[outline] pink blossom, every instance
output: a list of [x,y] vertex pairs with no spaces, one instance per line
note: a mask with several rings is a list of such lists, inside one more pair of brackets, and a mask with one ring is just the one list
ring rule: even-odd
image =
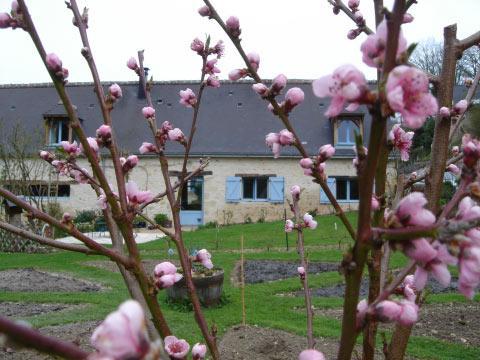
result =
[[279,74],[273,79],[272,84],[270,90],[270,94],[274,96],[280,93],[285,87],[287,83],[287,77],[283,74]]
[[300,186],[298,185],[293,185],[290,190],[290,192],[292,196],[292,197],[297,198],[299,197],[301,190]]
[[249,73],[244,69],[235,69],[231,71],[230,71],[228,75],[229,79],[233,81],[236,81],[246,76]]
[[112,131],[111,127],[108,125],[102,125],[96,130],[97,142],[98,144],[102,146],[107,146],[111,143]]
[[297,271],[300,276],[303,277],[305,274],[305,268],[301,266],[302,267],[297,267]]
[[260,63],[260,58],[259,54],[255,52],[252,52],[246,55],[250,64],[252,68],[256,71],[257,71]]
[[111,97],[113,100],[117,100],[121,98],[122,96],[122,92],[121,88],[118,84],[114,83],[109,88],[109,93]]
[[166,336],[164,339],[164,346],[165,350],[170,357],[174,359],[185,359],[189,351],[190,347],[188,343],[183,339],[178,339],[174,336]]
[[62,62],[58,56],[54,53],[51,53],[47,55],[45,60],[46,60],[47,67],[52,71],[56,73],[60,71],[62,71]]
[[371,209],[372,211],[376,211],[380,209],[380,204],[376,196],[372,195],[371,204]]
[[439,110],[439,115],[444,118],[449,118],[450,116],[450,109],[447,107],[441,107]]
[[132,181],[128,181],[130,182],[127,182],[125,187],[126,191],[126,193],[129,203],[133,206],[150,202],[153,200],[153,194],[149,191],[142,191],[138,189],[138,185],[134,182]]
[[214,59],[211,59],[206,62],[205,68],[204,70],[206,74],[209,74],[214,75],[215,73],[219,73],[221,72],[219,68],[215,66],[218,61],[215,57]]
[[416,173],[415,171],[410,174],[410,179],[412,180],[416,180],[418,173],[417,175],[417,171]]
[[211,255],[206,249],[202,249],[198,251],[195,258],[195,261],[202,263],[202,265],[208,269],[212,269],[214,266],[211,260]]
[[62,223],[66,223],[64,224],[71,222],[73,220],[73,216],[70,213],[66,212],[62,215]]
[[458,206],[458,211],[456,215],[457,220],[468,221],[475,221],[480,219],[480,206],[479,206],[474,202],[472,198],[467,196],[463,198],[460,202]]
[[308,350],[303,350],[299,355],[298,360],[325,360],[324,354],[314,349],[306,349]]
[[205,17],[209,17],[211,14],[210,8],[208,6],[204,5],[198,9],[198,13],[202,16]]
[[143,142],[140,148],[139,147],[139,152],[142,154],[153,153],[157,152],[157,148],[154,144],[146,142]]
[[313,216],[308,213],[306,213],[303,217],[304,222],[306,227],[307,227],[313,230],[317,227],[317,223],[313,218]]
[[[362,44],[360,49],[361,49],[363,56],[362,61],[367,65],[372,67],[379,68],[383,66],[385,54],[388,33],[387,24],[384,19],[379,25],[376,33],[370,34],[367,38]],[[405,52],[407,48],[407,44],[406,40],[403,36],[402,31],[400,30],[398,43],[397,54],[397,59],[401,53]]]
[[135,155],[130,155],[130,157],[129,155],[123,164],[122,165],[123,172],[126,173],[133,169],[138,164],[139,160],[137,156]]
[[472,300],[475,293],[475,289],[480,285],[480,246],[473,246],[463,250],[460,259],[459,268],[460,272],[459,279],[459,291],[467,297]]
[[132,70],[136,71],[139,67],[139,66],[136,59],[134,57],[130,57],[127,62],[127,67]]
[[179,92],[180,99],[179,103],[187,107],[194,107],[197,101],[197,99],[195,93],[189,88],[186,89]]
[[319,161],[323,162],[331,158],[335,153],[335,149],[331,144],[328,144],[321,146],[318,153],[319,155]]
[[463,161],[466,167],[471,168],[475,166],[480,156],[480,144],[478,140],[472,138],[470,134],[465,134],[462,138],[462,144],[464,157]]
[[403,16],[402,24],[403,22],[404,24],[413,22],[414,18],[410,13],[405,13]]
[[401,200],[398,204],[396,210],[396,215],[401,223],[405,226],[426,226],[431,225],[435,223],[435,217],[433,213],[423,207],[428,203],[423,193],[417,192],[412,192]]
[[71,176],[73,176],[73,177],[77,183],[81,184],[85,184],[89,183],[89,179],[87,175],[88,173],[88,171],[84,168],[82,168],[81,171],[75,169],[70,172]]
[[335,70],[333,74],[325,76],[313,81],[312,85],[314,94],[318,97],[332,97],[331,103],[325,114],[326,116],[331,117],[337,116],[342,110],[345,103],[356,103],[365,93],[368,89],[366,79],[362,73],[352,65],[343,65]]
[[360,33],[359,29],[357,27],[356,29],[352,29],[347,32],[347,37],[349,40],[353,40],[357,38]]
[[360,1],[361,0],[349,0],[348,3],[348,7],[353,10],[357,9],[359,7]]
[[74,141],[71,143],[67,141],[62,141],[60,144],[65,152],[69,155],[75,157],[81,153],[80,147],[78,145],[76,141]]
[[436,98],[428,92],[428,77],[419,69],[403,65],[395,67],[389,74],[386,85],[387,99],[390,106],[393,110],[400,113],[407,126],[411,128],[416,129],[422,126],[427,116],[435,114],[438,110],[438,106]]
[[177,269],[176,266],[169,262],[163,262],[156,265],[154,270],[155,284],[157,288],[162,289],[173,286],[173,284],[181,280],[183,277],[182,275],[177,273]]
[[354,12],[354,18],[355,22],[359,25],[364,23],[364,19],[363,14],[359,11],[358,10]]
[[304,169],[311,169],[311,168],[313,165],[313,160],[309,158],[302,158],[300,161],[300,166]]
[[389,134],[388,137],[389,140],[393,145],[396,148],[400,151],[401,161],[409,161],[409,152],[412,145],[412,140],[415,132],[406,132],[401,128],[399,124],[395,124]]
[[1,12],[3,13],[0,13],[0,29],[5,29],[11,27],[11,25],[13,20],[9,14],[5,12]]
[[158,277],[169,274],[175,274],[177,271],[177,267],[173,264],[170,262],[163,262],[158,264],[157,264],[154,269],[154,274],[157,278]]
[[174,129],[170,122],[168,121],[164,121],[162,124],[161,128],[161,132],[164,134],[168,134],[169,131]]
[[153,107],[147,106],[142,108],[142,112],[143,116],[147,119],[153,118],[155,115],[155,109]]
[[279,134],[277,133],[271,133],[267,134],[265,139],[266,143],[267,146],[270,147],[276,159],[279,156],[281,147],[279,138],[280,138]]
[[456,114],[461,115],[465,112],[468,106],[468,102],[464,99],[462,100],[461,100],[454,105],[453,110]]
[[405,250],[407,256],[414,260],[418,262],[424,263],[428,263],[437,257],[437,250],[435,250],[428,240],[424,238],[417,238],[419,239],[412,240]]
[[285,223],[285,224],[284,228],[285,232],[289,233],[292,232],[295,226],[292,220],[288,219],[287,219]]
[[362,299],[357,305],[356,314],[356,325],[357,329],[359,329],[364,326],[364,322],[368,308],[368,303],[366,299]]
[[201,360],[205,358],[207,350],[207,348],[205,344],[196,343],[193,347],[192,350],[192,359],[195,360]]
[[[90,147],[94,152],[96,154],[98,154],[99,150],[99,147],[96,139],[92,137],[87,137],[87,141]],[[84,149],[82,144],[80,144],[80,148],[83,153],[85,153]]]
[[378,303],[375,307],[375,314],[380,321],[385,322],[396,321],[401,314],[402,310],[402,306],[397,303],[397,302],[389,300],[385,300]]
[[200,39],[196,38],[192,41],[192,42],[190,46],[191,50],[197,52],[197,54],[202,55],[204,51],[205,47],[205,44]]
[[173,129],[168,131],[168,136],[169,140],[173,141],[177,141],[182,142],[185,140],[185,136],[181,130],[182,129],[176,128]]
[[284,107],[284,111],[287,113],[291,112],[293,109],[295,107],[304,101],[304,93],[300,88],[296,87],[289,89],[285,95]]
[[217,58],[221,58],[223,56],[225,47],[223,40],[219,40],[215,45],[214,47],[210,49],[210,52],[217,55]]
[[397,320],[398,323],[404,326],[410,326],[416,323],[418,319],[418,305],[415,304],[415,302],[404,300],[403,299],[400,303],[401,308],[401,312],[398,317]]
[[232,37],[239,37],[239,36],[241,33],[240,24],[239,26],[239,21],[238,17],[234,16],[230,16],[226,21],[226,27],[229,33]]
[[220,83],[219,78],[216,76],[211,75],[207,78],[206,83],[206,85],[210,87],[217,88],[219,88],[221,84]]
[[290,145],[292,145],[293,144],[295,139],[293,133],[292,133],[286,129],[284,129],[279,132],[278,142],[283,146]]
[[267,86],[262,83],[257,83],[253,85],[252,86],[253,90],[258,94],[263,97],[267,96],[269,94],[269,90]]
[[453,174],[457,176],[460,175],[461,171],[455,164],[451,164],[447,166],[447,171],[452,173]]
[[120,306],[118,310],[108,315],[104,321],[94,331],[91,338],[91,345],[98,351],[101,356],[105,356],[114,359],[140,359],[149,351],[149,343],[144,312],[140,304],[133,300],[127,300]]

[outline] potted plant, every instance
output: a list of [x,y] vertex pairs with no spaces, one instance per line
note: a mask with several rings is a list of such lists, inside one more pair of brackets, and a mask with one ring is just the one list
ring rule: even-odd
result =
[[[192,268],[193,282],[198,296],[202,305],[208,307],[217,305],[220,301],[223,290],[224,273],[223,269],[213,266],[210,258],[211,256],[205,248],[195,253],[195,255],[190,258],[194,263],[192,263]],[[189,299],[188,289],[184,278],[183,278],[172,286],[166,289],[167,295],[172,301],[184,301]],[[198,266],[195,262],[199,262]]]

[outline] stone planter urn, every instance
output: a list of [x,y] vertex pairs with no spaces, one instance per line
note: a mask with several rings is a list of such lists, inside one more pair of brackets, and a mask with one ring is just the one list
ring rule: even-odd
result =
[[[223,289],[224,273],[223,269],[214,269],[205,273],[200,273],[194,274],[193,279],[197,294],[203,306],[209,307],[217,305],[220,301]],[[166,289],[167,296],[174,301],[182,301],[189,300],[188,289],[184,277],[172,286]]]

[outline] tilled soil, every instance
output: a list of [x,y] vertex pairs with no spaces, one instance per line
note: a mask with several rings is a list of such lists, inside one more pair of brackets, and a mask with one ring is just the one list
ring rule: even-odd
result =
[[[222,360],[289,360],[297,359],[300,352],[307,348],[306,338],[283,331],[274,329],[265,328],[254,326],[235,326],[226,332],[219,343],[220,356]],[[318,338],[316,341],[316,348],[323,352],[326,359],[335,359],[338,347],[338,342],[332,339]],[[380,352],[377,358],[381,358]]]
[[[45,327],[40,329],[41,332],[47,335],[59,338],[63,340],[78,344],[82,348],[89,351],[93,350],[89,343],[91,335],[100,322],[95,322],[91,321],[89,322],[84,322],[72,324]],[[16,350],[11,348],[0,348],[0,360],[37,360],[58,359],[48,355],[42,354],[32,350],[20,349]]]
[[18,319],[20,319],[40,315],[48,313],[64,311],[68,311],[80,308],[86,306],[82,304],[76,305],[70,304],[48,303],[15,302],[0,302],[0,315]]
[[0,291],[27,292],[97,292],[103,289],[100,285],[90,282],[73,278],[66,275],[41,271],[31,268],[26,268],[24,269],[12,269],[0,271]]
[[[245,283],[252,284],[284,279],[298,276],[297,267],[298,269],[299,263],[297,262],[269,260],[248,260],[244,262]],[[324,272],[338,271],[338,264],[334,263],[313,262],[308,265],[309,274],[316,274]],[[238,261],[234,270],[235,277],[232,281],[237,282],[240,277],[240,265]]]
[[[345,284],[336,284],[336,285],[312,289],[311,290],[311,295],[317,297],[343,297],[345,293]],[[452,292],[457,292],[457,280],[455,279],[452,280],[450,286],[444,287],[435,280],[430,278],[427,284],[426,290],[434,294]],[[365,298],[368,294],[368,280],[363,278],[360,290],[360,296]],[[303,290],[292,293],[296,296],[304,296]]]
[[[426,336],[461,344],[473,346],[480,346],[480,303],[476,302],[471,302],[467,303],[454,303],[432,304],[424,304],[420,310],[420,317],[413,329],[413,336]],[[342,309],[316,309],[315,314],[323,316],[332,317],[340,320],[342,315]],[[381,324],[380,329],[393,328],[393,324]]]

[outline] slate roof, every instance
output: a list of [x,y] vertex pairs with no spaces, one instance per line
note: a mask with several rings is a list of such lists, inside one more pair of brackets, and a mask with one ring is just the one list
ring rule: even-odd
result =
[[[267,110],[266,102],[251,90],[251,82],[237,82],[223,81],[221,87],[217,89],[209,88],[205,90],[199,114],[197,130],[192,149],[192,155],[209,156],[271,156],[271,152],[265,145],[265,135],[270,132],[276,132],[284,128],[278,119]],[[65,112],[54,89],[51,84],[32,84],[28,85],[0,85],[0,121],[3,127],[9,128],[19,121],[30,127],[43,129],[44,116],[63,116]],[[320,99],[314,96],[311,90],[311,80],[291,80],[287,85],[301,87],[305,93],[305,101],[292,112],[290,117],[293,124],[309,153],[314,154],[320,145],[333,142],[333,130],[331,121],[323,115],[328,105],[328,99]],[[137,97],[138,85],[135,81],[119,83],[123,92],[123,97],[115,106],[112,114],[115,132],[121,149],[130,153],[138,153],[138,149],[143,141],[151,141],[151,136],[146,123],[141,114],[141,109],[145,104],[145,100]],[[197,92],[198,82],[189,81],[155,82],[152,93],[158,123],[168,120],[176,127],[180,128],[188,135],[193,111],[180,104],[178,92],[188,87]],[[77,83],[67,85],[67,90],[76,107],[84,128],[88,136],[95,136],[95,131],[102,123],[100,110],[91,83]],[[173,155],[181,153],[183,149],[179,144],[169,144],[167,152]],[[365,132],[369,129],[371,119],[365,108],[361,107],[358,111],[365,114],[364,123]],[[353,156],[353,152],[349,149],[337,150],[336,157]],[[299,155],[294,148],[286,147],[281,154],[294,156]],[[465,94],[465,87],[456,87],[455,98],[462,98]],[[32,151],[36,151],[44,146],[42,138]],[[365,142],[369,140],[365,133]]]

